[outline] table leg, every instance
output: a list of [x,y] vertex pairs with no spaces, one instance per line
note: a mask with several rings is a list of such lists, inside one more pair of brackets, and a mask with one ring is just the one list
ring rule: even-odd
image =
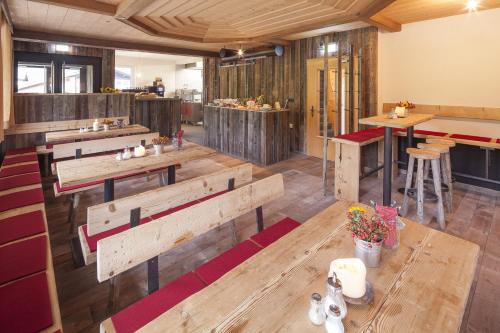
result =
[[176,173],[176,166],[174,165],[172,165],[168,167],[167,185],[173,184],[175,183]]
[[388,207],[391,203],[391,190],[392,182],[391,178],[392,172],[392,128],[388,127],[384,127],[384,169],[383,192],[383,205]]
[[114,179],[110,178],[112,179],[106,179],[104,183],[104,202],[114,201]]

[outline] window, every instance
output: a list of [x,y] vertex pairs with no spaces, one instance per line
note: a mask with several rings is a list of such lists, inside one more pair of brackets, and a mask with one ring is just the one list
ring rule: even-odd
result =
[[17,82],[18,92],[25,93],[49,93],[53,92],[52,75],[52,64],[41,64],[35,63],[23,62],[18,64],[18,69]]
[[56,54],[25,52],[16,51],[14,54],[14,91],[21,93],[86,93],[99,92],[101,85],[101,77],[102,59],[95,57],[77,56],[62,54]]
[[115,88],[121,90],[126,89],[130,89],[132,88],[134,84],[132,78],[132,68],[130,67],[115,67]]

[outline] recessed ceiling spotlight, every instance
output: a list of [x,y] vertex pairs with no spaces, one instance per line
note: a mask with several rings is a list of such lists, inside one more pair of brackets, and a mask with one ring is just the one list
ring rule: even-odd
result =
[[476,10],[478,6],[478,1],[476,0],[468,0],[467,5],[467,9],[470,11]]

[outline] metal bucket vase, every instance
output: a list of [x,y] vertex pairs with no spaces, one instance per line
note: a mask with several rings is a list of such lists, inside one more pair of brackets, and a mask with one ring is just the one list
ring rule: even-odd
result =
[[155,153],[155,155],[159,155],[163,153],[164,147],[164,145],[162,144],[158,145],[153,145]]
[[382,246],[382,242],[375,243],[371,243],[355,238],[355,257],[361,259],[367,267],[378,267],[380,264],[381,250]]

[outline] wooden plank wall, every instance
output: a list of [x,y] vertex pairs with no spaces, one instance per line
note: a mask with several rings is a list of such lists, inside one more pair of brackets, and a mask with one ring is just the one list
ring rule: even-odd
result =
[[[295,100],[289,104],[290,112],[290,121],[293,125],[290,135],[290,149],[294,151],[305,151],[305,133],[306,85],[306,59],[321,57],[319,50],[322,37],[315,37],[294,41],[285,48],[284,57],[272,57],[256,60],[255,65],[219,68],[219,60],[214,58],[206,58],[204,62],[204,84],[205,88],[204,101],[206,103],[216,98],[234,97],[232,98],[253,97],[263,94],[268,102],[273,103],[278,100],[283,106],[286,99],[291,98]],[[361,52],[362,56],[362,93],[361,111],[363,116],[375,115],[377,111],[377,54],[378,30],[372,27],[331,34],[330,41],[336,42],[341,41],[343,55],[349,53],[349,45],[353,45],[355,52]]]
[[149,128],[153,132],[158,132],[163,136],[171,136],[181,129],[181,99],[172,99],[149,100],[136,100],[134,112],[131,116],[131,123],[141,124]]
[[[101,85],[104,87],[108,86],[110,87],[114,87],[115,68],[115,51],[110,49],[95,48],[71,45],[68,52],[62,54],[66,54],[80,56],[88,56],[102,58],[102,66]],[[40,53],[63,53],[51,50],[50,43],[22,41],[14,40],[14,51],[35,52]]]

